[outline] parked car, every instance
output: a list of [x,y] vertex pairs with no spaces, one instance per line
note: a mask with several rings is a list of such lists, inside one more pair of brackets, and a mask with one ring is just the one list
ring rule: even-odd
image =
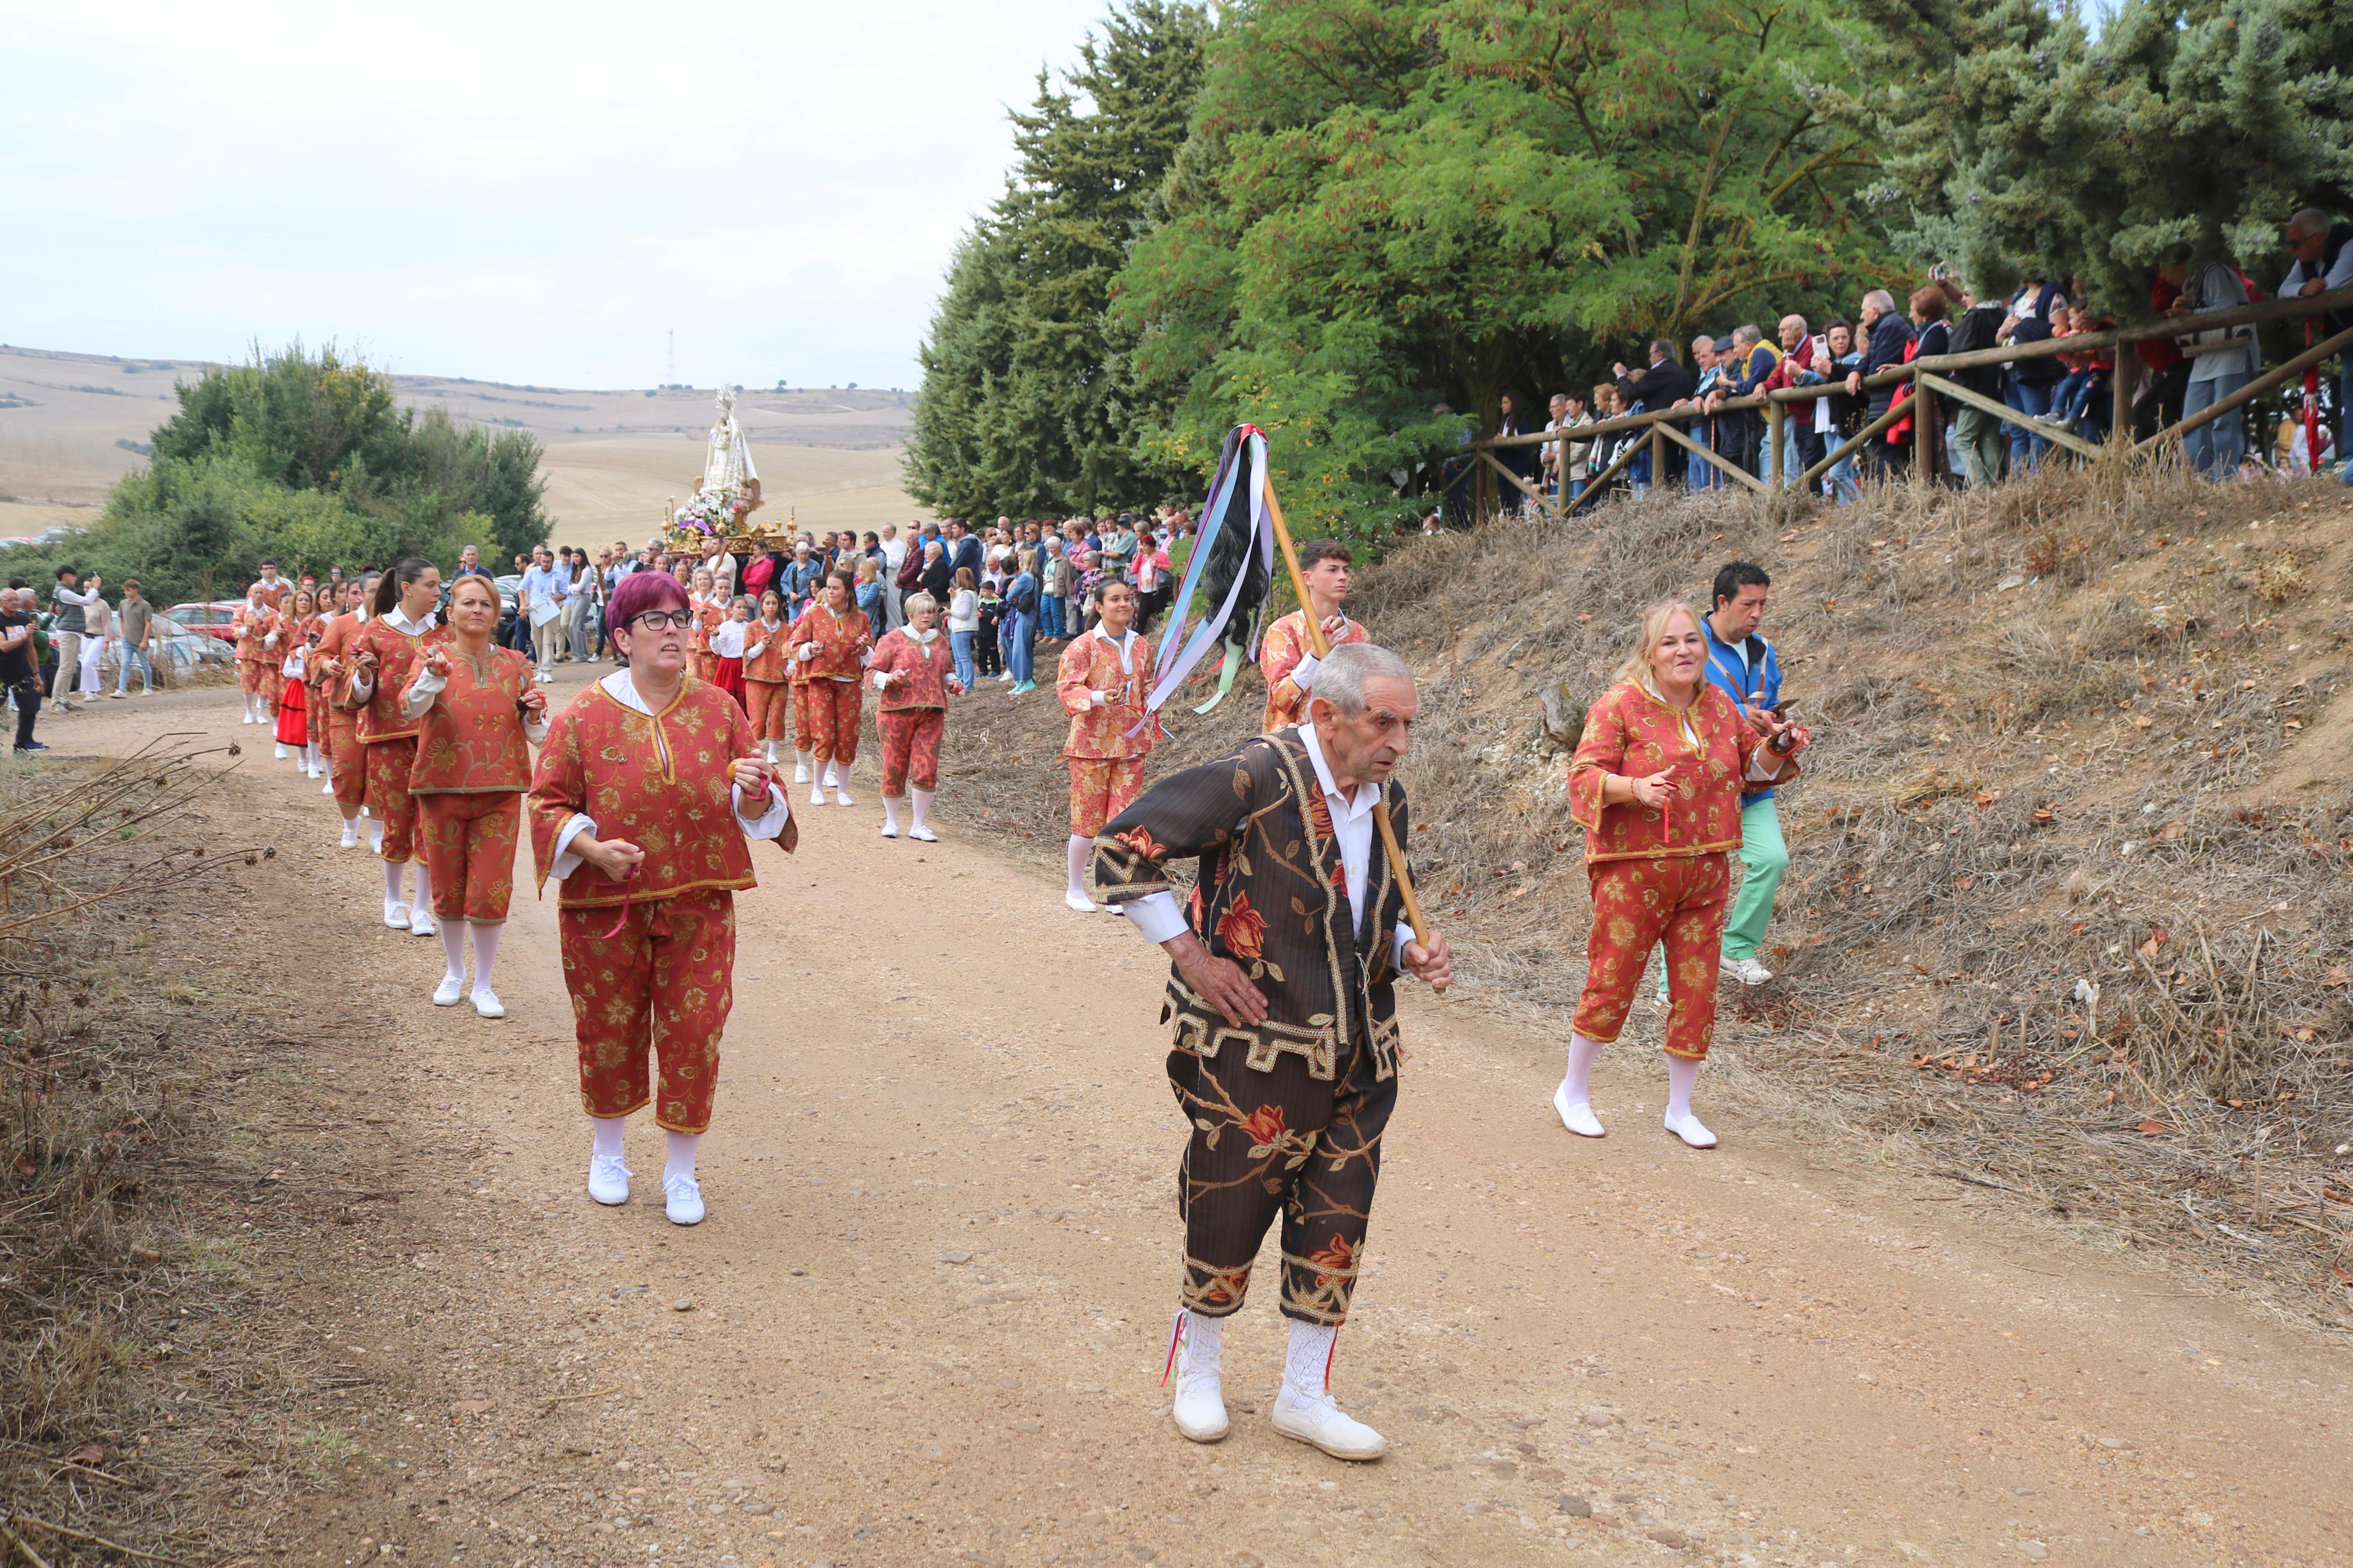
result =
[[176,623],[185,630],[233,645],[237,637],[233,624],[236,614],[242,606],[243,600],[206,601],[174,605],[164,612],[164,618]]
[[518,607],[522,576],[516,573],[496,576],[494,581],[500,595],[501,608],[497,638],[502,646],[509,642]]
[[[235,664],[235,651],[230,642],[208,634],[212,628],[190,628],[166,614],[151,621],[150,661],[157,669],[183,673],[195,668]],[[110,663],[113,648],[120,647],[119,642],[110,645]]]

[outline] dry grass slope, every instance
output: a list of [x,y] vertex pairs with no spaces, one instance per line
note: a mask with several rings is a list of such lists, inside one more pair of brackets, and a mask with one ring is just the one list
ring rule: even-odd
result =
[[[2160,1247],[2295,1312],[2353,1329],[2353,797],[2342,776],[2353,726],[2345,684],[2353,507],[2331,483],[2208,486],[2167,469],[2135,477],[2052,468],[2033,482],[1989,495],[1922,497],[1897,486],[1842,510],[1726,491],[1614,507],[1569,529],[1522,521],[1404,546],[1364,579],[1352,608],[1424,674],[1424,719],[1408,783],[1418,797],[1414,855],[1431,915],[1453,935],[1470,988],[1565,1028],[1581,984],[1588,897],[1542,698],[1556,681],[1577,712],[1604,689],[1646,605],[1672,594],[1703,600],[1715,566],[1736,556],[1765,563],[1776,577],[1768,631],[1819,744],[1781,808],[1793,860],[1766,955],[1781,978],[1755,993],[1726,985],[1718,1058],[1746,1091],[1786,1115],[1860,1136],[1872,1156],[2007,1194],[2106,1246]],[[986,825],[1060,844],[1057,716],[983,699],[952,731],[954,778],[979,783]],[[1261,700],[1248,677],[1219,715],[1182,719],[1154,773],[1228,745]],[[1640,1014],[1627,1044],[1649,1047],[1657,1026]]]

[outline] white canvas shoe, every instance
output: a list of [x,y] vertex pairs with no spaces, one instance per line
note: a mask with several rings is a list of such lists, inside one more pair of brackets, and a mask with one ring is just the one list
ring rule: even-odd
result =
[[283,742],[274,742],[274,760],[285,760],[289,754],[287,748]]
[[456,1005],[460,999],[464,990],[464,980],[462,975],[445,975],[433,993],[432,1001],[438,1006],[448,1006]]
[[428,907],[417,906],[410,909],[407,929],[415,935],[438,935],[439,929]]
[[1272,1425],[1277,1433],[1316,1447],[1335,1458],[1354,1461],[1378,1459],[1386,1451],[1387,1442],[1383,1435],[1343,1414],[1328,1394],[1299,1399],[1287,1384],[1277,1395],[1272,1408]]
[[343,822],[339,848],[348,849],[356,847],[359,841],[356,818]]
[[1715,1134],[1694,1116],[1687,1113],[1679,1120],[1670,1116],[1664,1121],[1665,1129],[1688,1146],[1696,1149],[1711,1149],[1716,1146],[1717,1141]]
[[1724,959],[1721,963],[1722,972],[1730,975],[1745,986],[1755,986],[1766,984],[1774,979],[1774,973],[1751,956],[1738,959]]
[[1556,1088],[1553,1104],[1565,1127],[1574,1133],[1586,1138],[1599,1138],[1606,1135],[1606,1131],[1586,1101],[1571,1102],[1567,1098],[1567,1086],[1566,1080]]
[[666,1215],[674,1226],[690,1226],[700,1224],[705,1216],[705,1207],[700,1194],[699,1184],[695,1177],[673,1174],[665,1176],[663,1184]]
[[319,775],[327,779],[321,792],[322,795],[332,796],[333,793],[333,786],[331,775],[322,774]]
[[910,829],[908,837],[913,840],[928,843],[938,843],[937,836],[925,825],[917,825]]
[[387,899],[385,905],[384,922],[387,927],[396,930],[407,930],[410,926],[410,918],[407,906],[398,901]]
[[630,1172],[620,1156],[593,1156],[587,1184],[588,1194],[596,1203],[607,1206],[617,1206],[628,1203]]
[[855,803],[845,785],[837,784],[836,788],[837,804],[843,807],[853,806]]
[[1066,906],[1076,912],[1096,912],[1101,907],[1092,902],[1083,892],[1066,889]]
[[896,824],[886,822],[881,829],[881,837],[889,839],[897,839],[900,836],[900,831]]
[[485,986],[478,986],[470,993],[470,999],[478,1016],[487,1019],[503,1018],[506,1015],[502,1003],[494,991]]
[[1174,1378],[1176,1395],[1171,1411],[1173,1422],[1183,1436],[1197,1443],[1214,1443],[1225,1438],[1230,1428],[1222,1393],[1220,1371],[1214,1368],[1193,1372],[1177,1371]]
[[806,762],[797,761],[794,783],[798,784],[807,784],[810,782],[810,771]]
[[821,781],[812,788],[809,799],[809,805],[822,806],[825,803],[824,787]]

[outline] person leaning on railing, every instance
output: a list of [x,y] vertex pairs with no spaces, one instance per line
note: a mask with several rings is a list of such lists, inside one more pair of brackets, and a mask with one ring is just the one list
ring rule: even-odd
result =
[[[2284,299],[2307,297],[2353,285],[2353,222],[2332,222],[2327,211],[2310,206],[2292,216],[2284,238],[2296,261],[2280,281],[2279,296]],[[2341,459],[2353,454],[2353,352],[2341,353],[2335,447]],[[2353,330],[2353,311],[2330,312],[2312,328],[2316,339]],[[2344,463],[2344,482],[2353,486],[2353,461]]]
[[[2253,378],[2261,355],[2253,326],[2205,330],[2179,342],[2190,363],[2183,409],[2185,418],[2223,400]],[[2201,269],[2167,314],[2179,319],[2240,309],[2264,297],[2232,261],[2218,259]],[[2199,473],[2212,479],[2234,477],[2245,453],[2243,411],[2234,410],[2184,434],[2184,453]]]

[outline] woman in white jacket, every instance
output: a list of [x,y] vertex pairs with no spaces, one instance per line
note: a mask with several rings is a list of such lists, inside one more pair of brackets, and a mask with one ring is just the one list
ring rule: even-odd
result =
[[959,568],[954,576],[947,614],[947,626],[956,678],[965,689],[970,689],[975,680],[975,642],[980,625],[979,595],[971,568]]

